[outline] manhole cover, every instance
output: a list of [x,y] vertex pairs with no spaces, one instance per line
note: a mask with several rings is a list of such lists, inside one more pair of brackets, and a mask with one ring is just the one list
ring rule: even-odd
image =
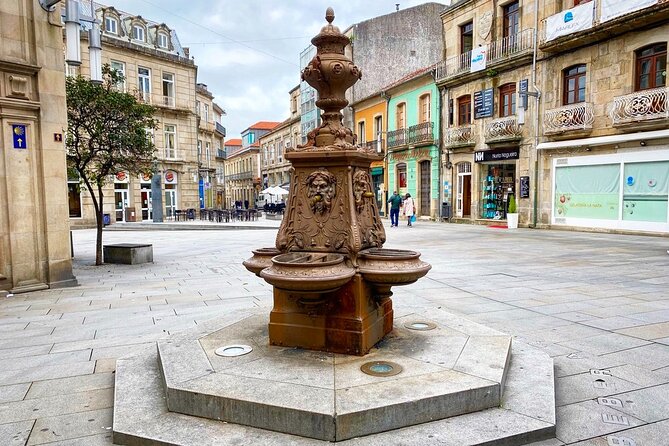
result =
[[373,376],[377,376],[381,377],[388,376],[393,376],[398,374],[402,372],[402,368],[399,364],[387,361],[374,361],[363,364],[360,368],[363,373]]
[[226,357],[232,357],[241,356],[249,353],[253,350],[251,346],[245,345],[230,345],[224,346],[219,348],[215,350],[215,354],[219,356]]
[[413,330],[424,331],[435,329],[437,325],[431,322],[423,321],[417,321],[413,322],[407,323],[404,326],[409,329]]

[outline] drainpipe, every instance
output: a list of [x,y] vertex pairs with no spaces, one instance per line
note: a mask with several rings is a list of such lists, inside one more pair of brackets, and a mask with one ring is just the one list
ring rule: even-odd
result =
[[[438,207],[438,214],[441,222],[443,218],[442,211],[442,204],[446,198],[444,195],[444,176],[445,174],[442,163],[443,143],[443,124],[444,120],[443,113],[443,106],[444,96],[446,93],[446,88],[442,86],[439,90],[438,112],[437,115],[440,119],[439,124],[439,130],[438,151],[439,155],[438,170],[439,183],[438,188],[438,194],[439,198]],[[450,164],[449,152],[446,152],[446,166]]]
[[537,149],[539,138],[539,115],[541,92],[536,84],[537,80],[537,72],[538,32],[538,0],[534,1],[534,25],[533,48],[532,77],[531,75],[532,88],[537,95],[535,105],[536,105],[534,125],[534,145],[533,149],[534,155],[534,179],[533,202],[533,215],[531,228],[536,228],[538,219],[538,215],[539,163],[539,155]]
[[383,201],[383,206],[385,210],[384,215],[389,217],[389,211],[387,206],[388,202],[389,178],[389,173],[388,169],[389,165],[388,152],[388,143],[389,121],[389,105],[391,97],[386,91],[381,91],[380,96],[386,100],[385,126],[386,142],[386,149],[384,155],[384,185],[385,195]]

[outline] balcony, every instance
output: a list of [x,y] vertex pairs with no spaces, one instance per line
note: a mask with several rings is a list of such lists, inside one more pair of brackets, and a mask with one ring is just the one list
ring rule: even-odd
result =
[[253,179],[254,177],[253,172],[251,171],[246,171],[248,172],[244,172],[227,175],[227,179],[231,181],[240,180],[244,180]]
[[215,122],[215,131],[219,133],[221,136],[225,137],[226,135],[226,129],[223,125],[218,122]]
[[226,157],[225,151],[222,149],[218,149],[216,153],[216,158],[219,159],[223,159],[223,161]]
[[404,128],[387,132],[387,148],[392,149],[401,148],[410,145],[428,145],[434,143],[434,122],[426,122],[419,124]]
[[388,149],[398,148],[407,145],[407,129],[404,128],[396,130],[390,131],[387,134],[387,145]]
[[476,143],[473,133],[473,128],[468,126],[469,127],[454,127],[446,129],[444,137],[444,146],[454,150],[461,148],[472,148]]
[[177,102],[175,96],[156,95],[150,96],[147,94],[142,95],[142,92],[140,92],[140,96],[144,96],[151,99],[149,103],[156,107],[168,109],[183,112],[190,112],[190,107],[187,103]]
[[613,105],[610,114],[614,126],[622,126],[633,123],[650,123],[655,120],[664,120],[669,119],[669,87],[656,88],[640,91],[630,94],[614,98]]
[[[502,69],[509,66],[513,63],[517,63],[518,59],[525,57],[531,57],[534,49],[534,28],[528,28],[515,35],[506,37],[500,40],[494,41],[488,45],[486,57],[486,69]],[[486,73],[485,69],[471,73],[471,51],[449,58],[441,62],[437,65],[435,78],[437,83],[441,85],[449,85],[457,83],[464,83],[472,79],[484,76]]]
[[594,119],[594,112],[593,105],[589,103],[579,103],[568,105],[554,109],[547,110],[544,115],[544,133],[547,135],[553,134],[554,135],[565,132],[582,131],[588,131],[592,130]]
[[[643,29],[649,29],[654,25],[669,19],[669,2],[661,1],[656,4],[647,6],[638,10],[632,10],[635,6],[636,2],[629,2],[628,6],[621,0],[618,7],[623,14],[618,14],[613,18],[606,18],[606,11],[602,11],[603,6],[601,1],[594,1],[586,5],[594,5],[594,14],[592,26],[586,29],[557,37],[547,41],[546,34],[548,20],[556,20],[564,22],[563,16],[566,10],[542,20],[542,29],[539,47],[542,51],[549,53],[561,52],[592,44],[602,40],[608,40],[628,32]],[[625,12],[625,8],[629,8],[629,12]]]
[[513,142],[519,142],[522,137],[522,128],[518,123],[516,116],[509,116],[507,117],[492,120],[486,123],[485,128],[485,141],[487,144],[491,144]]
[[383,139],[379,140],[375,140],[362,143],[365,147],[366,146],[369,151],[373,151],[377,153],[382,153],[385,149],[384,145],[385,146],[384,142],[386,142]]

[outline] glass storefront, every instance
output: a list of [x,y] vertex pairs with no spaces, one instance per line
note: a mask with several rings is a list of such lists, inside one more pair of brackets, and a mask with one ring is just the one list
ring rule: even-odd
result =
[[504,163],[502,164],[485,164],[481,165],[480,180],[481,200],[479,216],[483,219],[501,220],[506,219],[506,215],[508,207],[508,197],[514,193],[516,170],[515,163]]

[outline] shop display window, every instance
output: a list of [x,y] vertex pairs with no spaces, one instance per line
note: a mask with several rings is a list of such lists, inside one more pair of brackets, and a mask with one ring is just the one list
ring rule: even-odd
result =
[[491,219],[495,220],[506,219],[509,194],[514,194],[515,176],[515,164],[491,164],[482,166],[481,179],[481,196],[480,217],[483,219]]

